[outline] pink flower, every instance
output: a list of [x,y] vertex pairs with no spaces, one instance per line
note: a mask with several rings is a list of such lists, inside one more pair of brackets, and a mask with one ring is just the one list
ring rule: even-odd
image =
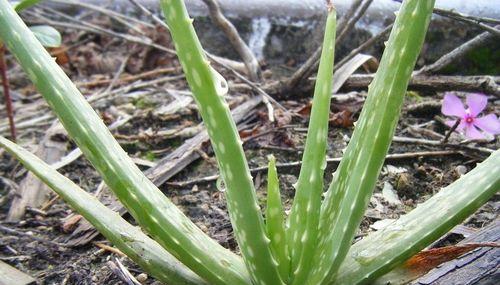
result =
[[[465,108],[462,102],[458,97],[451,93],[445,93],[441,111],[444,115],[456,117],[460,120],[457,130],[465,134],[468,138],[475,139],[485,139],[486,137],[484,133],[488,133],[494,135],[500,134],[500,122],[495,114],[489,114],[481,117],[477,117],[485,108],[487,104],[487,96],[480,94],[468,94],[466,98],[467,108]],[[455,124],[456,120],[446,121],[447,125],[452,126]],[[483,132],[479,131],[478,128],[482,130]]]

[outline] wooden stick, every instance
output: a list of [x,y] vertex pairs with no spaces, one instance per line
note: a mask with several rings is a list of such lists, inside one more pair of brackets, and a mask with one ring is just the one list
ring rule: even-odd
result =
[[390,24],[380,32],[366,41],[358,47],[350,52],[347,56],[343,58],[335,65],[335,69],[338,69],[359,53],[364,50],[371,46],[381,39],[385,37],[391,31],[393,24]]
[[210,16],[212,20],[224,33],[229,40],[233,47],[238,53],[245,64],[247,69],[250,76],[250,79],[257,82],[261,80],[261,76],[260,67],[258,61],[251,50],[248,46],[239,35],[237,30],[233,24],[224,16],[216,0],[202,0],[208,7]]
[[[500,88],[498,82],[500,82],[500,76],[431,76],[417,75],[412,78],[408,87],[411,90],[436,91],[453,91],[476,92],[482,92],[500,97]],[[346,81],[343,87],[346,90],[353,90],[366,89],[373,79],[373,74],[364,75],[358,74],[354,74]]]
[[[277,93],[284,93],[288,90],[292,90],[293,89],[310,76],[312,75],[317,68],[319,64],[319,60],[321,53],[322,48],[320,45],[315,51],[299,69],[281,86],[281,90]],[[356,0],[349,9],[339,22],[340,22],[337,29],[337,33],[343,33],[343,37],[336,37],[336,44],[340,42],[345,35],[347,30],[348,26],[352,26],[359,20],[370,4],[371,4],[372,0]],[[363,11],[357,14],[356,11]]]
[[[484,45],[493,39],[495,36],[488,32],[484,32],[449,52],[444,55],[432,64],[423,67],[414,74],[418,74],[416,75],[434,73],[441,70],[445,67],[463,57],[469,52],[479,47]],[[498,24],[497,28],[500,28]]]
[[1,260],[0,262],[0,285],[32,285],[36,284],[36,280],[32,277],[3,262]]
[[30,234],[20,231],[6,227],[7,226],[0,225],[0,232],[2,232],[19,236],[27,237],[33,240],[46,244],[56,247],[67,247],[67,245],[42,238],[38,237],[34,235]]
[[94,242],[94,246],[95,245],[100,248],[106,251],[108,251],[116,254],[123,257],[127,256],[123,253],[123,252],[116,248],[100,242]]
[[453,19],[473,25],[488,32],[497,37],[500,37],[500,31],[498,26],[492,27],[484,24],[481,22],[493,22],[499,24],[500,21],[493,19],[489,18],[485,18],[475,17],[449,10],[434,8],[434,13],[439,15]]
[[[419,157],[441,156],[450,155],[455,155],[461,153],[457,151],[443,150],[445,151],[427,151],[404,153],[389,154],[386,156],[386,160],[398,160]],[[217,175],[213,175],[182,182],[171,182],[165,183],[170,186],[181,187],[183,188],[194,185],[194,184],[205,183],[215,181],[220,178],[218,174]],[[301,161],[294,161],[296,162],[284,163],[280,163],[276,164],[276,168],[295,168],[301,166]],[[250,169],[251,173],[256,173],[264,171],[267,171],[268,167],[266,166],[263,166]],[[337,164],[341,161],[342,157],[338,157],[336,158],[327,158],[326,160],[328,164]]]

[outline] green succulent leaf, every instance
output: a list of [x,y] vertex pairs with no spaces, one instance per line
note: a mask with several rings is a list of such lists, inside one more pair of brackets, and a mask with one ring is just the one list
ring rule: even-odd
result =
[[314,285],[331,283],[335,276],[350,247],[369,201],[389,147],[396,127],[405,92],[426,33],[434,5],[434,0],[405,0],[402,5],[398,14],[376,75],[369,87],[367,98],[351,139],[340,164],[334,175],[321,210],[318,239],[319,243],[314,260],[319,264],[311,273],[306,284]]
[[328,127],[332,89],[332,79],[334,60],[334,50],[336,34],[336,12],[334,6],[329,6],[322,51],[312,106],[311,117],[302,161],[302,165],[296,188],[296,192],[289,220],[288,238],[292,262],[291,277],[293,284],[304,284],[310,270],[314,263],[313,258],[317,243],[317,235],[321,204],[321,196],[323,192],[323,177],[326,164],[326,149],[328,134]]
[[56,29],[51,26],[45,25],[40,25],[36,26],[30,26],[29,28],[31,31],[44,47],[58,47],[62,44],[62,39],[61,35]]
[[85,218],[101,233],[124,253],[142,267],[146,271],[167,284],[191,285],[208,284],[183,265],[156,242],[148,237],[138,228],[129,224],[122,217],[99,202],[96,198],[80,188],[70,180],[59,173],[40,159],[21,147],[0,136],[0,146],[16,157],[25,167],[31,171]]
[[267,234],[271,241],[271,247],[273,254],[279,265],[279,269],[282,280],[288,280],[290,267],[290,258],[288,250],[287,238],[285,228],[285,222],[279,187],[279,183],[276,165],[276,160],[274,156],[270,155],[269,157],[268,174],[267,195],[266,224]]
[[37,4],[43,0],[24,0],[22,1],[17,1],[13,3],[14,8],[15,6],[15,11],[17,12],[21,12],[21,11],[31,7]]
[[431,198],[383,229],[369,235],[352,247],[341,266],[338,274],[333,284],[372,284],[374,279],[386,273],[397,265],[404,262],[457,225],[479,208],[500,190],[500,150],[497,150],[475,168],[455,182],[440,191]]
[[[206,58],[185,6],[184,1],[178,0],[160,0],[161,6],[175,44],[178,56],[206,127],[213,147],[226,188],[226,195],[229,213],[237,241],[240,247],[243,258],[254,284],[269,284],[278,285],[283,284],[278,269],[278,264],[271,251],[270,240],[267,236],[261,210],[258,203],[253,182],[235,123],[231,117],[228,105],[224,98],[228,90],[227,81],[213,69]],[[212,279],[217,278],[216,274]]]
[[209,64],[182,0],[159,0],[170,30],[178,56],[208,132],[218,163],[225,189],[229,214],[243,258],[224,248],[201,231],[141,172],[116,141],[102,121],[75,86],[43,47],[61,46],[61,34],[50,26],[27,27],[16,13],[37,3],[41,0],[25,0],[13,6],[6,0],[0,0],[0,39],[16,58],[78,146],[101,175],[106,183],[150,237],[103,205],[99,201],[29,152],[0,136],[0,145],[16,157],[90,222],[110,241],[148,272],[166,284],[267,285],[285,285],[372,284],[385,281],[379,278],[398,266],[459,223],[500,190],[500,151],[496,151],[476,168],[400,219],[372,234],[352,246],[352,241],[373,191],[394,133],[406,90],[428,27],[435,0],[405,0],[400,9],[377,73],[369,87],[367,99],[348,146],[322,203],[332,81],[336,24],[336,11],[329,0],[322,54],[315,88],[310,121],[302,164],[296,188],[296,196],[286,223],[281,199],[275,157],[269,156],[267,208],[264,221],[238,132],[224,97],[228,91],[228,82]]
[[75,86],[35,37],[6,0],[0,0],[0,38],[18,61],[47,102],[86,157],[100,173],[106,183],[142,227],[162,246],[184,264],[201,277],[213,284],[250,284],[250,278],[241,258],[221,246],[205,234],[180,211],[140,170],[116,141],[102,121]]

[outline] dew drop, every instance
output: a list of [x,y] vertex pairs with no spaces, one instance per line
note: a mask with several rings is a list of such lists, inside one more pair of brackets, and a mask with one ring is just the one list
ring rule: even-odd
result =
[[323,159],[321,167],[321,170],[325,171],[324,170],[326,169],[327,165],[327,160],[326,155]]

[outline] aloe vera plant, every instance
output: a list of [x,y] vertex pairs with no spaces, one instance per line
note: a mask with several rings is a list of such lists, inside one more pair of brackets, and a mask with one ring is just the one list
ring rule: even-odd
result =
[[405,261],[473,212],[500,189],[500,150],[494,153],[475,169],[385,229],[370,235],[351,247],[353,237],[368,203],[396,126],[407,85],[423,42],[435,0],[407,0],[403,2],[374,81],[369,88],[368,97],[345,154],[322,201],[323,186],[334,51],[336,15],[333,5],[329,2],[323,48],[303,161],[290,216],[286,218],[281,201],[275,159],[270,157],[268,180],[268,199],[264,218],[257,200],[252,179],[237,130],[224,97],[228,91],[227,82],[211,66],[202,49],[183,1],[179,0],[161,0],[161,6],[174,41],[178,56],[210,137],[225,185],[228,208],[236,239],[241,251],[241,257],[220,246],[201,231],[144,176],[113,138],[108,130],[77,89],[44,49],[6,1],[0,0],[0,38],[14,55],[79,147],[134,218],[150,237],[133,227],[61,175],[20,147],[0,137],[0,145],[15,156],[93,224],[99,231],[148,272],[167,284],[252,284],[256,285],[307,284],[359,284],[371,282]]

